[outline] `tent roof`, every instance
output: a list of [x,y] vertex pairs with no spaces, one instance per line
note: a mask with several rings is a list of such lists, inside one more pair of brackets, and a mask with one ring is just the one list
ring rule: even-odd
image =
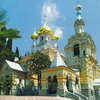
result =
[[61,57],[59,52],[57,50],[57,53],[55,57],[50,66],[50,68],[62,66],[67,67],[67,66]]

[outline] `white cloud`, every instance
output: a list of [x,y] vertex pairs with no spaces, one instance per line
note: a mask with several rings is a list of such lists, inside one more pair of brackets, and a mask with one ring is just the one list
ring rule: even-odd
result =
[[60,19],[62,14],[60,14],[59,9],[58,11],[56,3],[50,2],[46,2],[43,4],[42,11],[42,16],[41,21],[42,19],[42,24],[43,24],[47,23],[49,26],[53,31],[55,35],[59,36],[59,38],[63,36],[62,35],[63,32],[60,26],[58,26],[54,23],[58,21],[58,19]]
[[57,20],[60,16],[60,14],[58,10],[57,11],[57,7],[55,3],[47,2],[46,1],[43,5],[42,10],[42,23],[48,22],[46,23],[51,23]]
[[54,34],[56,34],[59,38],[62,37],[62,33],[63,33],[62,29],[59,27],[58,26],[55,30]]

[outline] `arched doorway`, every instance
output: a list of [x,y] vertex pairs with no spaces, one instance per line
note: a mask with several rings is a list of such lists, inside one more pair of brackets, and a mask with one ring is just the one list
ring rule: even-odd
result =
[[73,92],[72,83],[72,81],[69,75],[67,75],[66,78],[66,86],[68,91]]
[[75,82],[75,87],[77,91],[79,88],[79,81],[78,77],[76,77]]
[[47,93],[50,94],[51,94],[52,90],[52,80],[50,75],[48,78],[48,86]]
[[55,94],[57,93],[57,89],[58,85],[57,76],[55,76],[57,75],[53,76],[52,87],[52,93]]
[[48,94],[56,94],[58,85],[57,76],[55,76],[57,75],[53,76],[53,80],[50,75],[48,78],[48,89],[47,90]]
[[66,79],[66,85],[68,92],[70,90],[69,87],[69,76],[67,74]]

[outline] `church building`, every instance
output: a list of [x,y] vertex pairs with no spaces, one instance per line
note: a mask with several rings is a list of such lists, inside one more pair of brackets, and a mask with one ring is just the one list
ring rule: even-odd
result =
[[[52,62],[51,66],[48,67],[50,68],[41,71],[42,73],[42,88],[40,92],[40,95],[56,95],[63,96],[77,100],[99,100],[98,98],[100,97],[99,92],[100,92],[99,89],[100,84],[99,83],[97,87],[97,82],[100,81],[98,78],[100,77],[100,68],[98,64],[98,62],[96,58],[96,47],[94,41],[93,41],[91,36],[85,31],[84,26],[85,28],[85,23],[82,17],[82,15],[81,11],[82,7],[81,5],[77,5],[76,8],[76,19],[74,23],[74,26],[75,34],[68,39],[68,43],[65,45],[64,50],[64,54],[62,57],[61,55],[57,49],[57,44],[53,46],[51,43],[51,39],[52,40],[57,40],[54,42],[57,42],[58,38],[56,37],[52,37],[52,35],[49,29],[46,25],[39,29],[38,34],[34,34],[33,33],[32,38],[34,41],[34,49],[36,50],[37,47],[41,47],[42,48],[38,48],[42,51],[48,51],[47,53],[50,57],[51,58],[52,56]],[[41,42],[37,42],[38,39],[38,35],[39,37]],[[54,51],[52,52],[56,51],[54,56],[53,53],[50,51]]]
[[[51,65],[47,68],[43,70],[41,70],[41,88],[39,91],[39,95],[44,96],[60,96],[68,98],[71,98],[68,100],[100,100],[100,67],[96,58],[96,46],[90,35],[90,34],[87,33],[84,28],[85,27],[85,23],[82,17],[82,11],[81,13],[82,7],[81,5],[77,5],[75,9],[76,9],[76,19],[74,23],[74,29],[75,33],[69,38],[64,48],[64,54],[63,54],[59,52],[57,42],[59,38],[57,35],[53,34],[52,30],[50,28],[46,22],[42,27],[41,27],[33,34],[31,36],[32,41],[33,39],[32,53],[37,52],[35,51],[40,51],[45,54],[46,54],[50,57],[51,63]],[[23,60],[23,58],[18,61],[19,62],[24,63],[28,60],[31,59],[30,56],[26,56]]]

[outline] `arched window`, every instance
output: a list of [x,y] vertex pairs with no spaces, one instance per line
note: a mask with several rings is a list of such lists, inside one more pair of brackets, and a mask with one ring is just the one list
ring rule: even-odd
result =
[[85,57],[86,55],[86,53],[84,49],[83,54]]
[[73,48],[74,48],[74,56],[79,56],[80,55],[79,44],[75,44]]
[[40,38],[40,42],[42,42],[44,38],[42,35]]

